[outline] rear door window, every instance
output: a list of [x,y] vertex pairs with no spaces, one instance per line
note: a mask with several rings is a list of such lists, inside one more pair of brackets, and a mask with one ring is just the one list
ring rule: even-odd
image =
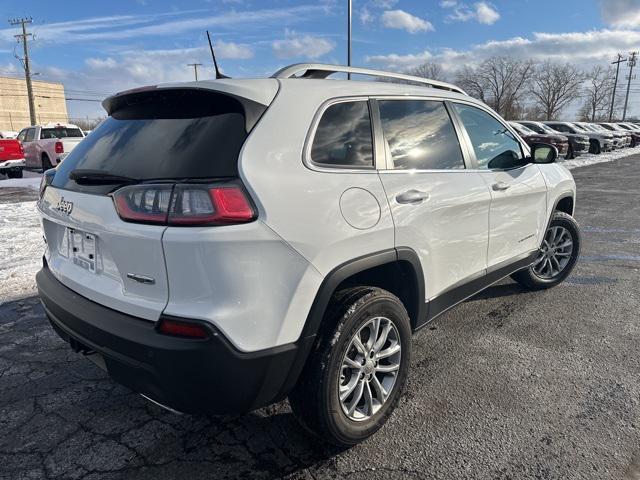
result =
[[458,139],[450,117],[443,102],[427,100],[378,100],[380,117],[386,143],[387,155],[393,169],[444,170],[465,168],[464,161]]
[[157,91],[152,95],[128,100],[76,147],[59,167],[53,181],[54,186],[79,191],[106,192],[106,186],[80,185],[67,177],[75,169],[99,170],[114,175],[145,181],[154,180],[205,179],[238,176],[238,155],[247,137],[244,109],[240,102],[232,97],[214,92],[194,90]]
[[338,168],[373,168],[373,145],[371,124],[368,101],[350,101],[333,104],[326,109],[319,122],[314,136],[311,151],[311,158],[314,163],[322,166]]
[[31,142],[34,141],[35,137],[35,132],[36,132],[35,128],[29,128],[26,133],[25,140],[23,141],[27,142]]

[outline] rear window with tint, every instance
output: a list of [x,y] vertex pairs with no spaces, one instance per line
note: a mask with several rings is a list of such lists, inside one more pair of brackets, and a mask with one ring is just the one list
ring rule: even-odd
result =
[[313,162],[322,166],[344,168],[373,168],[373,149],[372,134],[369,110],[367,101],[348,101],[331,105],[324,113],[317,127],[313,141],[311,152],[311,158]]
[[80,191],[102,193],[114,189],[95,185],[80,185],[67,177],[73,169],[85,169],[105,171],[110,174],[142,180],[201,179],[238,176],[237,164],[239,153],[247,137],[244,109],[238,100],[223,94],[193,90],[172,90],[168,91],[156,91],[151,94],[134,96],[122,105],[71,152],[58,169],[53,181],[53,186]]
[[55,138],[59,139],[68,138],[82,138],[83,135],[80,129],[76,128],[57,127],[55,128],[43,128],[41,131],[41,139],[51,139]]

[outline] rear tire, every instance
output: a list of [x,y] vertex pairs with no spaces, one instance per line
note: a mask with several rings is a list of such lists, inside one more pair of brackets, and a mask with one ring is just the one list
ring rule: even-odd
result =
[[23,170],[21,169],[17,170],[11,170],[7,172],[7,177],[10,178],[23,178]]
[[399,401],[406,379],[410,362],[412,332],[409,318],[401,301],[389,292],[375,287],[356,287],[343,290],[335,294],[325,320],[327,326],[322,334],[315,351],[311,354],[296,386],[288,398],[295,416],[306,429],[328,442],[343,447],[350,447],[366,439],[382,427],[393,411]]
[[52,168],[53,168],[49,158],[46,154],[43,154],[41,159],[42,163],[42,170],[43,172]]
[[569,215],[563,212],[555,212],[547,230],[538,256],[531,266],[513,274],[512,278],[525,287],[531,289],[546,289],[557,285],[566,279],[573,269],[579,256],[581,243],[579,227],[576,221]]

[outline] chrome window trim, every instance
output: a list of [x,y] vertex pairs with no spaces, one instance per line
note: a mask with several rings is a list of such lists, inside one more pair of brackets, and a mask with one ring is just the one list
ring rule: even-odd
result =
[[[374,123],[371,105],[369,101],[369,96],[346,96],[344,97],[335,97],[323,102],[315,113],[308,132],[303,149],[303,164],[309,169],[313,171],[331,173],[358,173],[377,174],[377,167],[380,160],[376,154],[376,145],[374,127]],[[311,156],[311,151],[319,123],[323,115],[329,107],[336,104],[350,102],[357,102],[360,101],[366,102],[369,113],[371,129],[371,134],[373,161],[373,165],[359,168],[332,166],[328,166],[314,162]]]

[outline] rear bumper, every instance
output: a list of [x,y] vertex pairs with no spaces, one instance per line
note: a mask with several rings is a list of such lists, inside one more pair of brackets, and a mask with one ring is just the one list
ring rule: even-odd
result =
[[21,159],[16,159],[12,160],[0,161],[0,170],[11,169],[20,169],[24,167],[25,167],[25,159],[23,158]]
[[124,314],[93,302],[72,291],[56,279],[45,263],[36,277],[39,294],[48,317],[56,332],[77,351],[96,352],[102,356],[107,371],[115,381],[161,404],[182,412],[221,414],[246,412],[274,402],[284,398],[297,379],[301,366],[299,362],[305,358],[313,341],[312,336],[295,343],[251,353],[238,352],[214,327],[204,323],[210,331],[211,338],[202,341],[168,336],[156,331],[155,323]]

